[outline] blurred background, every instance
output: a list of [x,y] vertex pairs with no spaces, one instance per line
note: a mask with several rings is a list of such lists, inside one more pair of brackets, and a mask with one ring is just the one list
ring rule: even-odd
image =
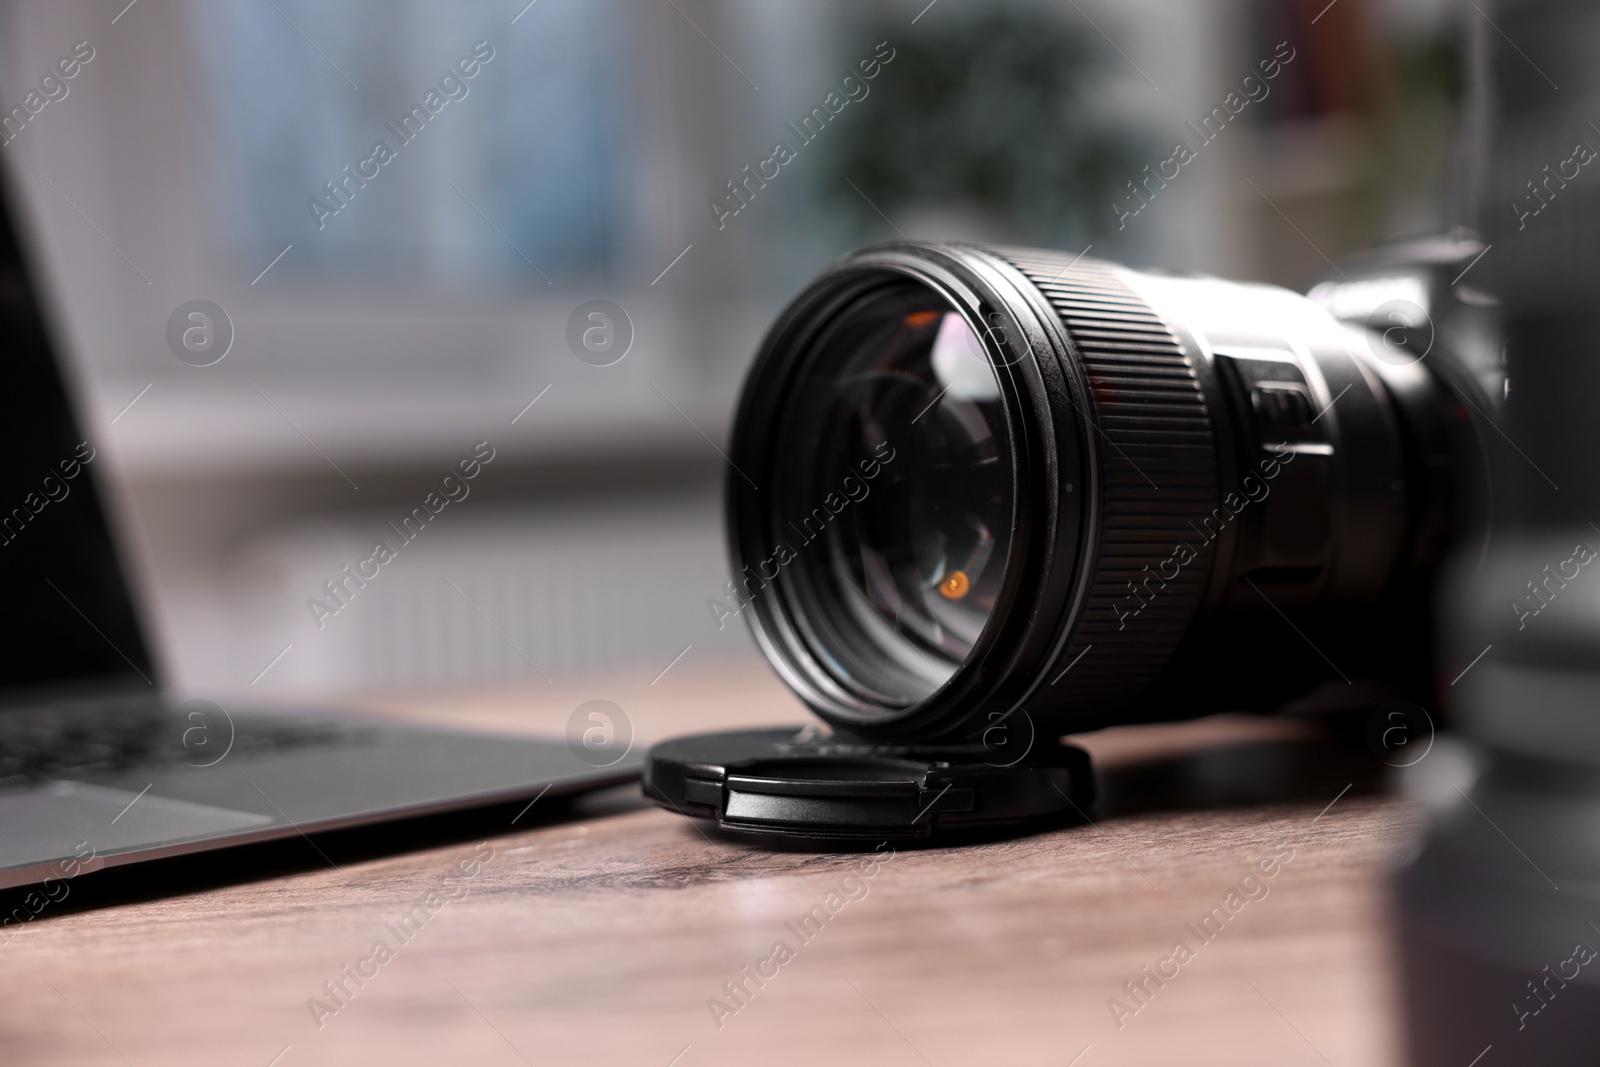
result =
[[[1454,224],[1471,192],[1450,184],[1465,62],[1463,6],[1441,0],[1122,0],[899,0],[867,4],[828,0],[340,0],[14,0],[0,7],[0,102],[9,114],[77,47],[80,69],[6,130],[3,152],[36,230],[55,316],[78,376],[87,433],[107,460],[171,680],[180,689],[282,696],[535,681],[607,671],[650,680],[670,664],[756,659],[742,623],[719,629],[706,601],[723,593],[719,455],[742,373],[766,324],[808,277],[854,245],[904,236],[1030,242],[1132,263],[1299,286],[1345,252]],[[168,320],[192,299],[220,306],[233,334],[220,361],[177,358]],[[494,460],[409,543],[393,531],[482,440]],[[397,559],[341,604],[324,591],[385,538]],[[615,345],[602,359],[578,345],[595,299],[621,308],[600,323]],[[1171,178],[1178,142],[1193,150]]]

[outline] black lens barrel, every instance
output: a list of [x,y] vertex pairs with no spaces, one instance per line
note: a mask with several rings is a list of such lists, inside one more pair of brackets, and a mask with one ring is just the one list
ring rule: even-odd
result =
[[1072,635],[1048,666],[1029,708],[1036,716],[1067,717],[1093,708],[1120,709],[1137,697],[1167,662],[1188,631],[1205,598],[1218,545],[1202,537],[1200,524],[1220,503],[1219,437],[1214,421],[1216,383],[1203,381],[1207,370],[1112,266],[1057,253],[1006,249],[1002,257],[1047,299],[1060,325],[1070,364],[1082,377],[1087,399],[1072,410],[1091,431],[1086,440],[1095,470],[1084,490],[1093,496],[1085,537],[1092,547]]

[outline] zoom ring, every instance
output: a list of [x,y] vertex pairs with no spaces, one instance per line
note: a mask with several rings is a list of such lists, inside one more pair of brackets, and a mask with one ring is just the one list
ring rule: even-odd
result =
[[1026,276],[1048,300],[1061,320],[1090,391],[1091,446],[1098,454],[1103,487],[1097,530],[1088,531],[1093,571],[1088,598],[1065,647],[1040,683],[1029,709],[1069,724],[1102,725],[1108,715],[1132,702],[1166,664],[1197,615],[1211,571],[1213,547],[1199,532],[1201,520],[1218,505],[1217,451],[1210,412],[1193,363],[1172,331],[1108,264],[1036,250],[1006,249],[999,254]]

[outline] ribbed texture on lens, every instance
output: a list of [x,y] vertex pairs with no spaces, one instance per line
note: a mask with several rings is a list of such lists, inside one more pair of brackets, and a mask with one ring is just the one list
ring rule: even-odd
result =
[[[1105,264],[1042,251],[1005,249],[998,253],[1025,274],[1051,302],[1074,344],[1090,388],[1094,442],[1102,456],[1104,491],[1091,595],[1066,651],[1053,665],[1031,706],[1037,711],[1071,713],[1107,711],[1132,700],[1165,664],[1195,617],[1211,567],[1212,548],[1201,532],[1204,518],[1218,506],[1217,458],[1210,413],[1193,366],[1169,327]],[[1189,545],[1196,557],[1179,567],[1175,554],[1179,545]]]

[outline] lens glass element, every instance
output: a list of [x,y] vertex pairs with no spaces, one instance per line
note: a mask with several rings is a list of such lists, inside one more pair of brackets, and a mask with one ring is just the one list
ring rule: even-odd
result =
[[854,300],[822,328],[779,418],[769,534],[776,558],[758,561],[763,577],[778,569],[790,616],[815,656],[847,690],[873,704],[904,708],[931,695],[971,653],[995,606],[1012,542],[1014,464],[1000,384],[984,345],[967,320],[941,295],[919,283],[896,280]]

